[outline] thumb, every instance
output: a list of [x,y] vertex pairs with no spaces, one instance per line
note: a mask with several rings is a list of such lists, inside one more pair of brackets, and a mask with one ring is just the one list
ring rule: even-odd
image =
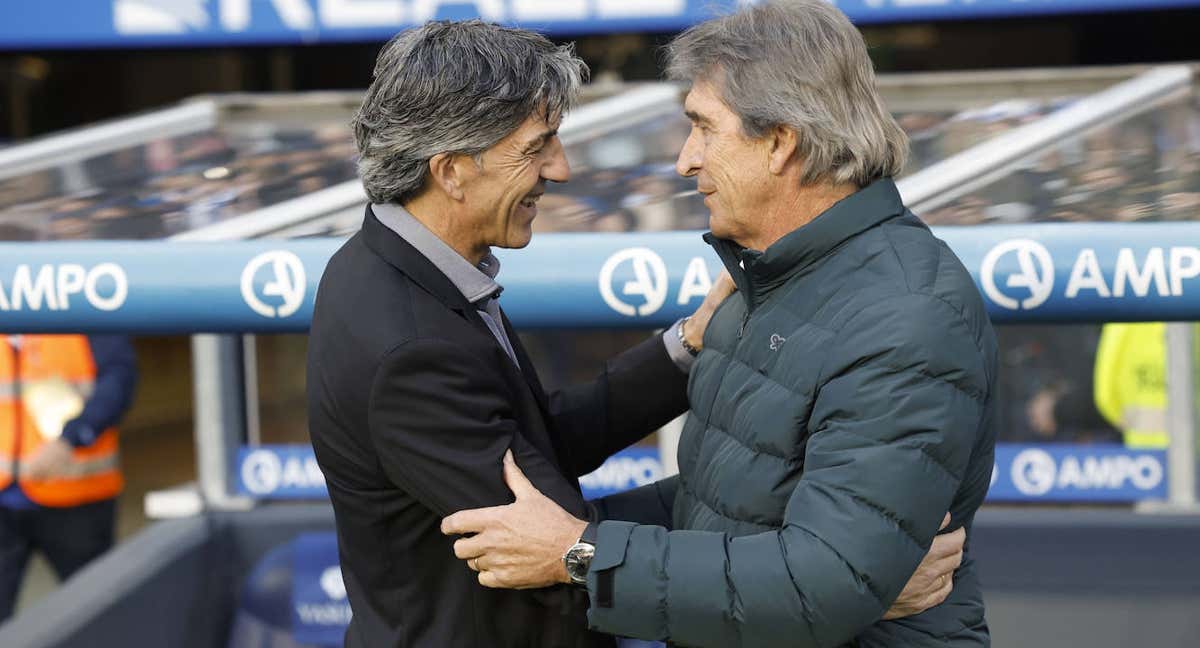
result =
[[951,513],[947,512],[938,530],[941,531],[945,529],[949,525],[951,521]]
[[519,468],[516,463],[511,450],[507,450],[505,454],[503,462],[503,474],[505,481],[517,500],[520,500],[541,493],[532,484]]

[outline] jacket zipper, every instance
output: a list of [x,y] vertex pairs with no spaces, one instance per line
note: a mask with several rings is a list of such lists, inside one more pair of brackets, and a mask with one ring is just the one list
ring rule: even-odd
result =
[[750,317],[750,312],[748,308],[743,317],[738,329],[737,335],[737,339],[740,340],[742,339],[744,331]]

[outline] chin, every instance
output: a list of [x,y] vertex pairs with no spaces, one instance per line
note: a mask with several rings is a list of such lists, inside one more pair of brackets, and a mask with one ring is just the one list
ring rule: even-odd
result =
[[709,228],[713,235],[722,239],[730,239],[733,233],[732,229],[728,227],[727,223],[714,212],[710,212],[709,224]]
[[527,247],[531,243],[532,237],[532,230],[530,230],[520,234],[509,237],[506,245],[502,246],[511,249],[519,249]]

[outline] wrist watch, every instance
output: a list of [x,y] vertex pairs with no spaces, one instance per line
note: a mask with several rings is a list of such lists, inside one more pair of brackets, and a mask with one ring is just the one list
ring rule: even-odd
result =
[[684,350],[694,357],[700,353],[700,349],[693,346],[687,341],[684,332],[684,325],[691,319],[690,315],[681,319],[676,326],[676,332],[677,338]]
[[598,525],[594,522],[588,524],[578,541],[567,550],[562,559],[567,574],[573,585],[585,586],[587,581],[587,574],[594,556]]

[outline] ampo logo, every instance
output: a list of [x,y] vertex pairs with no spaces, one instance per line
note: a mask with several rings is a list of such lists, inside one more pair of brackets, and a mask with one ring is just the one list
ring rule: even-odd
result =
[[281,485],[283,474],[283,467],[279,457],[270,451],[258,450],[247,454],[241,466],[241,477],[246,490],[255,495],[265,495],[275,492]]
[[329,598],[333,600],[344,600],[347,596],[346,589],[342,573],[339,566],[335,565],[325,569],[321,575],[320,580],[320,585],[322,589]]
[[[648,316],[658,311],[665,303],[668,287],[667,270],[662,258],[652,250],[644,247],[623,249],[609,258],[602,267],[599,277],[599,287],[601,295],[606,303],[617,312],[626,316]],[[622,297],[643,296],[646,302],[635,307],[617,295],[613,287],[614,275],[619,267],[626,262],[631,262],[634,280],[625,282],[619,291]]]
[[1039,449],[1027,449],[1016,455],[1011,468],[1011,478],[1018,491],[1025,495],[1038,496],[1046,494],[1054,487],[1057,473],[1057,465],[1053,457],[1048,453]]
[[[294,253],[283,250],[275,250],[263,253],[253,258],[243,270],[240,283],[242,296],[249,307],[261,316],[271,318],[283,318],[294,314],[302,304],[306,293],[306,277],[304,267],[301,261]],[[271,277],[262,287],[260,295],[257,289],[256,276],[265,267],[270,268]],[[264,297],[278,298],[283,301],[277,305],[272,305],[264,301]]]
[[[1049,298],[1054,284],[1054,270],[1052,258],[1047,249],[1039,242],[1028,239],[1013,239],[999,244],[988,252],[982,260],[981,271],[981,280],[984,291],[988,298],[1001,307],[1013,310],[1023,309],[1030,310],[1038,307]],[[1008,288],[1026,288],[1030,295],[1019,301],[1003,292],[997,287],[995,279],[996,266],[1000,259],[1015,251],[1019,272],[1009,275],[1004,285]]]

